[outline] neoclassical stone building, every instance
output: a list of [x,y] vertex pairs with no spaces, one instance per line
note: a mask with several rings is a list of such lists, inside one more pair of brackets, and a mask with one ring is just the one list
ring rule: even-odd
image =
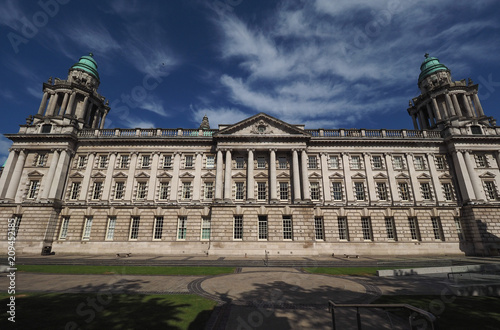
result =
[[471,254],[498,254],[500,247],[500,201],[498,191],[500,183],[500,129],[493,118],[486,116],[477,97],[478,86],[469,81],[453,81],[449,69],[433,57],[426,55],[418,82],[422,94],[411,100],[408,111],[413,120],[414,130],[362,129],[307,129],[302,125],[291,124],[261,113],[237,123],[211,129],[206,117],[198,129],[104,129],[105,118],[110,109],[104,97],[97,92],[100,82],[95,59],[86,55],[70,68],[67,80],[51,79],[43,85],[43,98],[37,113],[15,134],[5,134],[13,143],[0,180],[1,249],[7,251],[7,219],[15,219],[17,253],[36,253],[40,252],[106,254],[130,252],[139,254],[232,255],[305,255],[358,254],[362,255]]

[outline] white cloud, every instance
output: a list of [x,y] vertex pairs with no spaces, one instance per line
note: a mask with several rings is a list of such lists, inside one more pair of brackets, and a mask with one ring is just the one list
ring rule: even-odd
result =
[[168,115],[163,106],[163,101],[159,100],[155,99],[146,101],[141,103],[140,102],[139,108],[149,111],[150,111],[164,117],[168,116]]
[[72,22],[66,30],[66,35],[74,42],[83,48],[87,49],[91,52],[97,52],[101,54],[106,54],[121,49],[121,47],[105,26],[99,23],[88,24],[88,22],[82,22],[78,23]]
[[13,142],[2,135],[0,135],[0,166],[4,166],[3,165],[6,161],[9,154],[9,148],[11,147],[12,143]]
[[191,110],[193,113],[193,117],[192,122],[199,125],[205,115],[208,117],[211,128],[218,128],[219,125],[224,124],[233,124],[238,122],[248,117],[248,114],[238,109],[232,108],[213,108],[207,107],[197,109],[191,106]]

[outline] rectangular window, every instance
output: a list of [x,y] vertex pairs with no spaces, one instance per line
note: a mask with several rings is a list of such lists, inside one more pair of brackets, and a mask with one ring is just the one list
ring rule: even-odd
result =
[[69,223],[70,218],[68,217],[63,217],[60,231],[59,239],[63,240],[67,238],[67,235]]
[[35,161],[35,166],[41,167],[45,166],[46,158],[47,160],[46,154],[37,154]]
[[365,196],[364,183],[362,182],[355,182],[354,184],[355,192],[355,196],[356,200],[360,201],[364,201],[365,200]]
[[330,169],[339,169],[339,157],[337,156],[330,156],[329,159],[329,165]]
[[279,183],[280,195],[280,200],[288,200],[289,196],[289,189],[288,182],[281,182]]
[[286,240],[291,240],[293,239],[293,235],[292,220],[291,216],[285,216],[284,214],[283,219],[283,239]]
[[361,169],[361,160],[360,156],[352,156],[351,159],[351,169]]
[[320,198],[320,194],[319,183],[315,182],[311,182],[310,184],[311,194],[311,199],[314,200],[319,200]]
[[477,167],[482,168],[487,167],[487,164],[485,155],[476,155],[476,161]]
[[451,183],[442,183],[442,189],[444,197],[446,201],[453,201],[453,191]]
[[160,240],[162,239],[162,235],[164,218],[162,217],[155,217],[154,228],[153,240]]
[[333,200],[337,201],[341,201],[343,193],[342,192],[342,183],[340,182],[333,182],[333,187],[332,192]]
[[262,169],[266,168],[266,161],[264,157],[258,157],[257,160],[257,168]]
[[151,164],[149,163],[151,163],[151,159],[149,155],[144,155],[142,156],[141,167],[144,168],[149,168]]
[[205,199],[213,199],[213,187],[214,183],[212,182],[205,182],[205,192],[204,190],[205,195]]
[[349,239],[348,235],[347,218],[345,217],[338,217],[338,221],[339,239],[342,240],[347,240]]
[[424,200],[431,200],[432,198],[431,194],[430,187],[429,183],[420,183],[420,187],[423,201]]
[[459,217],[455,217],[454,220],[457,232],[457,233],[459,240],[463,241],[465,238],[462,229],[461,222]]
[[164,158],[163,164],[163,168],[171,168],[172,166],[172,156],[170,155],[165,155]]
[[133,240],[137,240],[138,236],[140,221],[140,217],[132,217],[131,223],[130,234],[130,239]]
[[92,194],[92,198],[93,200],[97,200],[101,198],[103,182],[97,181],[99,182],[94,182]]
[[323,218],[321,217],[315,217],[315,223],[314,221],[315,227],[315,239],[318,240],[324,240],[324,233]]
[[180,216],[178,219],[178,232],[177,239],[181,240],[185,240],[186,239],[187,225],[187,217],[183,216]]
[[185,168],[192,168],[193,166],[193,155],[186,155],[185,158]]
[[15,221],[14,224],[14,237],[17,237],[18,235],[19,230],[22,219],[22,216],[20,215],[16,215],[18,216],[14,216]]
[[403,158],[400,156],[394,156],[393,161],[394,169],[400,170],[404,168],[403,162]]
[[495,184],[493,181],[485,181],[484,183],[487,197],[491,200],[496,200],[498,196],[497,197],[497,192]]
[[414,165],[416,170],[424,170],[425,168],[424,158],[421,156],[416,156],[414,159]]
[[443,156],[436,156],[435,159],[436,168],[439,170],[443,170],[446,169],[446,164],[445,160]]
[[207,169],[211,169],[215,168],[215,156],[211,155],[210,155],[206,157],[206,167]]
[[409,217],[408,219],[411,237],[412,240],[416,240],[419,241],[420,239],[420,233],[417,218],[415,217]]
[[405,201],[409,201],[409,197],[408,186],[406,182],[402,182],[398,183],[401,200]]
[[83,231],[82,240],[89,240],[90,238],[92,223],[93,218],[91,217],[86,217],[85,220],[84,227]]
[[29,186],[27,197],[29,199],[35,199],[37,195],[39,186],[39,180],[31,180]]
[[243,157],[237,157],[235,160],[236,165],[236,169],[244,169],[245,167],[245,162]]
[[147,182],[138,182],[137,191],[137,199],[141,200],[146,198],[147,190]]
[[363,239],[366,240],[370,240],[371,242],[372,238],[373,240],[372,235],[371,221],[370,217],[362,217],[361,219],[362,227]]
[[168,198],[168,189],[169,183],[167,182],[160,182],[159,193],[159,199],[162,200],[167,200]]
[[183,182],[182,197],[182,199],[190,199],[191,197],[191,183],[189,182]]
[[243,216],[234,216],[234,225],[233,238],[236,239],[241,240],[243,237]]
[[388,200],[387,199],[387,190],[386,183],[382,182],[378,182],[376,183],[377,187],[377,192],[379,200],[384,201]]
[[114,199],[118,200],[123,198],[124,196],[124,191],[125,183],[123,182],[116,182],[115,185],[115,195]]
[[73,182],[71,186],[70,195],[70,200],[76,200],[78,198],[80,189],[80,182]]
[[125,169],[129,167],[129,155],[121,155],[120,159],[119,168]]
[[86,156],[80,156],[78,157],[77,168],[79,168],[80,169],[85,168],[86,160]]
[[106,168],[107,166],[108,159],[107,155],[101,155],[100,157],[99,155],[98,166],[100,168]]
[[382,169],[382,160],[381,156],[372,156],[372,163],[373,169]]
[[207,217],[203,217],[202,220],[202,228],[201,238],[202,240],[206,240],[210,239],[211,223],[211,219]]
[[388,240],[392,240],[394,241],[398,240],[396,238],[394,222],[394,218],[392,217],[386,217],[385,220],[386,231]]
[[116,225],[116,217],[109,217],[108,222],[106,237],[106,240],[113,240],[114,238],[115,229]]
[[431,219],[433,230],[434,238],[440,240],[444,240],[443,234],[442,232],[441,221],[439,217],[432,217]]
[[287,169],[288,166],[287,159],[286,157],[279,157],[278,160],[278,168],[281,169]]
[[257,183],[258,187],[258,192],[257,196],[258,200],[265,200],[266,198],[266,183],[264,182],[259,182]]
[[265,240],[269,239],[268,238],[268,227],[267,216],[258,216],[258,239]]
[[315,156],[308,156],[308,168],[311,169],[316,169],[317,167],[317,157]]
[[242,182],[237,182],[235,183],[236,187],[235,198],[237,200],[243,200],[244,198],[244,183]]

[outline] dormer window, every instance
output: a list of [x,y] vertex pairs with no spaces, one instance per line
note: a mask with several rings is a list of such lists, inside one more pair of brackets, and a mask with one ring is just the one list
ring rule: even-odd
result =
[[474,126],[470,126],[471,130],[471,133],[477,135],[481,135],[483,134],[480,126],[476,126],[476,125]]
[[41,128],[41,133],[50,133],[51,131],[52,125],[50,124],[43,124]]

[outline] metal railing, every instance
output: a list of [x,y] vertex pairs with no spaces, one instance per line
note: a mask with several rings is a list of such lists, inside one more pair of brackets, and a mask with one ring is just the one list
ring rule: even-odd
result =
[[[332,318],[332,329],[335,330],[337,329],[335,319],[335,309],[340,308],[356,308],[357,329],[360,330],[362,329],[361,315],[359,310],[360,308],[373,309],[405,309],[418,314],[424,317],[430,324],[432,329],[437,329],[436,317],[431,313],[408,304],[337,304],[330,300],[328,302],[329,308],[329,312],[331,312]],[[410,328],[414,328],[412,322],[414,318],[412,313],[409,318],[409,322]]]

